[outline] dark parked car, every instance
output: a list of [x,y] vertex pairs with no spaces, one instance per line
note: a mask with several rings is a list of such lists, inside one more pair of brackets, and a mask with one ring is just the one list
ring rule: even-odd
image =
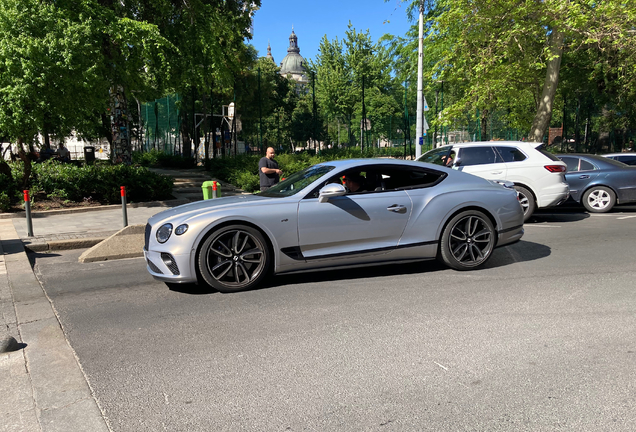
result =
[[614,160],[601,156],[585,154],[563,154],[557,156],[568,166],[565,176],[570,188],[570,198],[584,206],[589,212],[602,213],[610,211],[615,204],[622,204],[636,202],[636,168]]

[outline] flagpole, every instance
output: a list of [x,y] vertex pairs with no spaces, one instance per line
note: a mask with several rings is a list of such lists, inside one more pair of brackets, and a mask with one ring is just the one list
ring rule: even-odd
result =
[[415,155],[416,159],[420,157],[422,153],[423,140],[423,136],[425,132],[423,122],[424,117],[423,112],[423,84],[422,80],[423,66],[423,0],[420,0],[419,15],[419,29],[418,64],[417,91],[417,106],[416,129],[416,136]]

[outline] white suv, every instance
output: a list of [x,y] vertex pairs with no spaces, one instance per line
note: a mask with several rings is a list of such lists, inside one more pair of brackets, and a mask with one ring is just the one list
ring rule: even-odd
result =
[[418,161],[448,166],[490,180],[512,181],[519,194],[520,203],[524,211],[524,221],[529,219],[536,207],[543,208],[557,205],[565,201],[569,195],[569,187],[565,180],[566,164],[550,153],[540,148],[540,144],[524,142],[501,141],[481,142],[461,143],[439,147],[422,155]]

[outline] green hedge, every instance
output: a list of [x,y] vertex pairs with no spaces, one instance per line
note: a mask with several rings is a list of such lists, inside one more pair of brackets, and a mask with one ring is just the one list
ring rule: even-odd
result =
[[[74,202],[82,202],[85,198],[108,204],[121,202],[120,186],[126,186],[128,201],[137,202],[170,199],[174,182],[171,177],[159,175],[150,171],[144,167],[99,164],[88,166],[78,166],[52,161],[48,161],[40,164],[32,164],[32,173],[28,187],[32,194],[43,193],[50,198],[55,197]],[[13,178],[10,187],[0,189],[0,202],[2,202],[3,191],[13,203],[20,194],[18,186],[24,171],[24,166],[22,162],[15,162],[11,164]]]

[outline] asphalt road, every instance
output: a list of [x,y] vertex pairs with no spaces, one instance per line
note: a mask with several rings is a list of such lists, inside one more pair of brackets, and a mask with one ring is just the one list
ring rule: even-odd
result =
[[177,292],[149,278],[142,258],[89,264],[76,263],[81,251],[36,256],[36,270],[61,319],[62,324],[113,431],[636,431],[636,208],[630,207],[602,216],[569,210],[540,214],[528,223],[523,241],[496,251],[486,269],[470,272],[451,271],[433,262],[272,278],[265,288],[237,294],[202,293],[190,285]]

